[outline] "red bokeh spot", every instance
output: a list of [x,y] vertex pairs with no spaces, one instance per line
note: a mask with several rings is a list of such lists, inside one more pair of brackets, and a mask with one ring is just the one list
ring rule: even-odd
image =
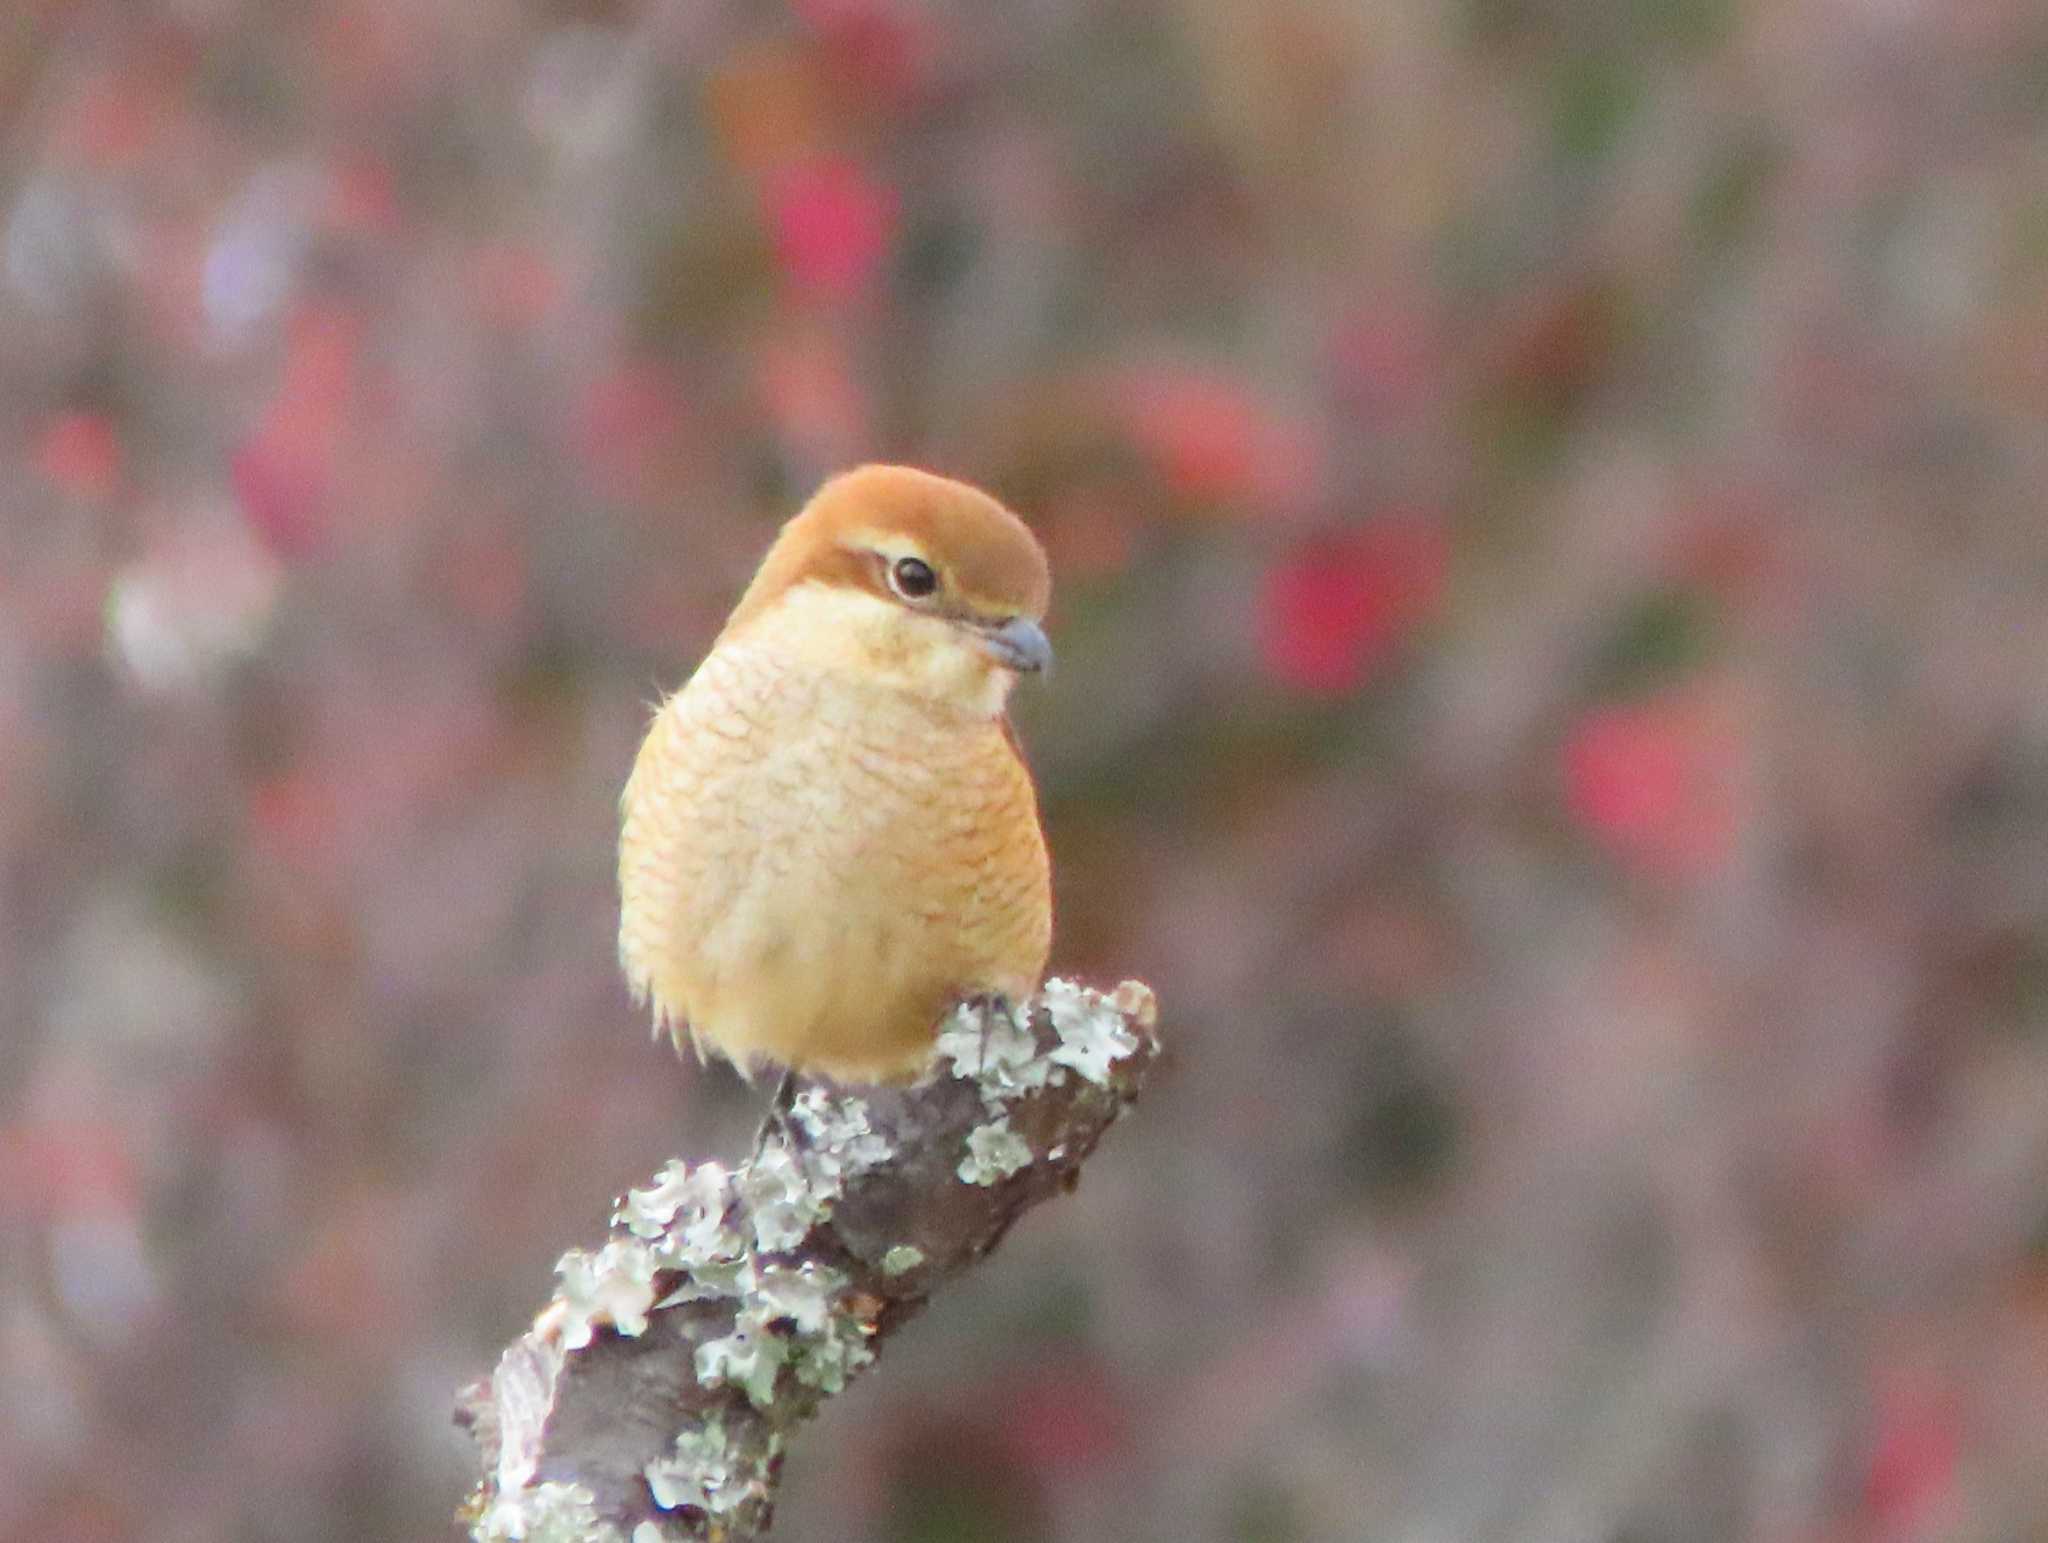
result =
[[858,163],[846,157],[820,157],[771,176],[768,191],[769,225],[778,266],[795,287],[826,299],[844,300],[869,287],[894,241],[900,205],[894,189],[873,179]]
[[141,1203],[141,1173],[124,1131],[105,1121],[81,1119],[21,1124],[10,1129],[0,1128],[0,1216],[15,1215],[43,1223],[66,1213],[135,1213]]
[[117,487],[122,466],[122,449],[113,425],[104,414],[73,410],[47,420],[37,437],[32,457],[40,474],[63,493],[76,498],[98,501],[108,499]]
[[170,100],[164,88],[174,80],[181,66],[175,46],[166,46],[158,39],[148,66],[140,70],[112,70],[92,77],[56,109],[52,148],[60,158],[75,157],[81,165],[100,171],[121,170],[134,166],[163,134],[170,121]]
[[1258,401],[1243,383],[1222,372],[1167,366],[1132,370],[1113,383],[1112,392],[1131,439],[1175,497],[1197,504],[1285,505],[1316,484],[1321,458],[1312,438],[1302,426],[1286,421]]
[[1732,848],[1736,823],[1733,782],[1734,747],[1725,726],[1690,695],[1674,690],[1646,700],[1605,705],[1586,712],[1569,731],[1562,753],[1565,799],[1572,817],[1598,842],[1619,857],[1660,873],[1680,874],[1710,867]]
[[246,517],[272,550],[285,557],[303,556],[323,545],[328,530],[331,495],[349,408],[358,384],[362,326],[358,317],[333,307],[307,306],[292,318],[279,386],[253,432],[230,457],[230,480]]
[[1868,1512],[1887,1537],[1921,1536],[1930,1521],[1930,1512],[1948,1496],[1954,1485],[1962,1448],[1959,1417],[1953,1398],[1922,1390],[1896,1394],[1884,1400],[1863,1484],[1863,1499]]
[[1297,690],[1338,695],[1361,687],[1440,603],[1448,568],[1448,547],[1442,530],[1432,522],[1415,516],[1384,519],[1353,532],[1313,540],[1279,562],[1266,575],[1258,601],[1258,645],[1265,666],[1276,679]]
[[796,0],[793,9],[818,33],[824,63],[835,87],[849,104],[869,113],[899,112],[917,99],[942,48],[932,19],[889,0]]
[[345,161],[333,171],[326,188],[325,215],[339,230],[378,239],[395,239],[403,234],[404,225],[395,176],[389,163],[374,157],[358,156]]
[[284,862],[325,864],[338,848],[341,834],[341,807],[331,780],[312,771],[288,771],[261,781],[251,790],[249,808],[254,843]]
[[1051,1365],[1023,1377],[1004,1393],[1004,1405],[1009,1411],[1003,1431],[1008,1445],[1029,1468],[1041,1473],[1063,1474],[1097,1466],[1116,1457],[1128,1442],[1128,1420],[1114,1388],[1098,1365],[1072,1360]]
[[294,446],[285,435],[259,434],[235,449],[229,461],[230,482],[246,518],[272,551],[286,558],[306,556],[323,544],[330,473],[323,459],[309,449]]

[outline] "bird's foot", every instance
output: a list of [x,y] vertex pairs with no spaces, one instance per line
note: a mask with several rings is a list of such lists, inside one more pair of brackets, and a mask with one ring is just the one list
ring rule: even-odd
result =
[[986,1072],[987,1053],[992,1021],[999,1015],[1005,1022],[1015,1023],[1015,1007],[1006,994],[998,992],[979,992],[965,998],[965,1005],[976,1014],[980,1022],[981,1034],[976,1072],[977,1078]]
[[783,1068],[769,1106],[763,1117],[749,1161],[750,1166],[761,1158],[771,1134],[779,1131],[787,1144],[795,1140],[789,1117],[795,1100],[797,1079],[793,1069]]

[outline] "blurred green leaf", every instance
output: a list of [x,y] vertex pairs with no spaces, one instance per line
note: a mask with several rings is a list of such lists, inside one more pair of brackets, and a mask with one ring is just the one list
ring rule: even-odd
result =
[[1020,1310],[1012,1320],[1006,1338],[1014,1343],[1029,1340],[1066,1342],[1082,1340],[1086,1336],[1093,1318],[1093,1303],[1087,1281],[1074,1274],[1047,1273],[1034,1278],[1033,1289],[1019,1302]]
[[1640,66],[1636,61],[1603,51],[1569,61],[1558,71],[1551,120],[1553,141],[1561,154],[1571,161],[1592,160],[1606,155],[1619,139],[1641,102]]
[[1464,33],[1476,46],[1487,48],[1523,42],[1553,52],[1564,37],[1592,36],[1641,65],[1660,57],[1685,57],[1720,42],[1736,17],[1730,0],[1526,0],[1466,0]]
[[1712,649],[1718,628],[1711,600],[1697,589],[1674,586],[1639,596],[1624,609],[1601,643],[1589,670],[1589,688],[1595,696],[1640,695],[1655,691],[1696,668]]
[[1758,133],[1739,138],[1720,151],[1695,194],[1691,211],[1691,222],[1696,246],[1715,254],[1741,241],[1752,229],[1765,193],[1779,169],[1783,153],[1776,141]]
[[981,231],[972,221],[953,212],[927,212],[910,218],[898,258],[898,274],[911,302],[929,304],[970,269],[982,246]]
[[1363,1026],[1365,1063],[1356,1078],[1360,1092],[1341,1141],[1341,1167],[1375,1206],[1397,1206],[1408,1202],[1440,1180],[1451,1168],[1461,1144],[1461,1117],[1452,1096],[1419,1061],[1405,1023],[1389,1014]]
[[1040,1535],[1037,1530],[1021,1527],[1008,1509],[992,1499],[990,1491],[973,1483],[971,1476],[936,1466],[926,1482],[899,1490],[897,1504],[892,1508],[888,1536],[906,1543],[1019,1543]]
[[1285,1486],[1277,1480],[1257,1478],[1243,1485],[1232,1498],[1228,1533],[1234,1543],[1295,1543],[1306,1535],[1294,1501]]
[[1730,0],[1632,0],[1628,8],[1634,32],[1646,42],[1663,47],[1669,53],[1681,56],[1714,46],[1726,36],[1735,17]]

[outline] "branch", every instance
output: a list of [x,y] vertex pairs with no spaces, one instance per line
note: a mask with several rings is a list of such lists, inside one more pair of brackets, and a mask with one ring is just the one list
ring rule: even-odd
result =
[[462,1513],[477,1543],[662,1543],[689,1539],[734,1543],[766,1533],[790,1434],[874,1360],[883,1341],[918,1312],[937,1288],[989,1252],[1023,1211],[1078,1183],[1080,1165],[1140,1086],[1158,1050],[1152,992],[1133,981],[1106,995],[1055,979],[1035,998],[1028,1023],[967,1006],[950,1018],[938,1041],[940,1072],[911,1089],[807,1089],[755,1159],[737,1169],[675,1162],[618,1204],[609,1240],[595,1253],[574,1249],[560,1260],[555,1298],[504,1353],[494,1374],[463,1391],[456,1416],[478,1441],[484,1474]]

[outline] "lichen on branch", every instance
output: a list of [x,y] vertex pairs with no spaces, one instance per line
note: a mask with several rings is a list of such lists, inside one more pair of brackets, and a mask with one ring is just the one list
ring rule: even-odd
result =
[[1139,1088],[1158,1051],[1152,992],[1134,981],[1106,994],[1054,979],[1019,1018],[988,1005],[962,1006],[942,1028],[932,1076],[910,1089],[807,1087],[755,1158],[737,1168],[675,1161],[618,1203],[606,1242],[562,1256],[555,1295],[490,1376],[463,1392],[456,1416],[477,1438],[484,1472],[462,1515],[478,1543],[660,1543],[757,1538],[769,1528],[783,1455],[793,1431],[876,1360],[881,1345],[947,1280],[989,1252],[1023,1211],[1078,1182],[1080,1164]]

